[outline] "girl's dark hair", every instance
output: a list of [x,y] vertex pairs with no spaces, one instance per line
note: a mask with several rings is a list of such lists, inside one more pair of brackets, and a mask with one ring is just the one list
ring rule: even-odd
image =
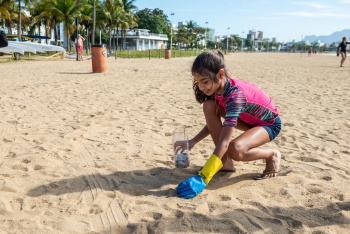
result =
[[[216,76],[220,69],[224,69],[226,77],[228,77],[227,74],[224,61],[224,55],[219,51],[206,51],[197,56],[197,57],[193,63],[191,70],[193,76],[196,73],[201,75],[202,76],[210,78],[213,82],[217,83],[220,79]],[[197,102],[202,103],[208,99],[212,99],[214,95],[210,96],[205,95],[199,88],[198,83],[194,78],[193,83],[193,88],[194,92]]]

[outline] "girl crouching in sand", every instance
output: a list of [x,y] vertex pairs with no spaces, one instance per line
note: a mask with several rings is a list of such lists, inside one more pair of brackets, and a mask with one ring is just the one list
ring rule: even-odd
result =
[[[180,183],[177,188],[177,193],[179,197],[187,198],[192,198],[199,194],[207,185],[215,174],[221,169],[223,171],[234,170],[234,165],[232,160],[239,161],[251,161],[265,158],[266,166],[262,174],[258,175],[253,179],[264,179],[273,177],[278,175],[281,157],[280,151],[273,149],[261,148],[262,145],[274,139],[279,133],[281,129],[281,122],[278,109],[273,103],[270,97],[258,87],[250,83],[232,78],[229,78],[224,63],[224,57],[221,52],[208,51],[201,54],[196,58],[192,66],[192,74],[194,78],[193,87],[197,101],[203,105],[203,110],[206,121],[204,128],[192,139],[188,143],[190,149],[197,143],[210,134],[216,147],[213,153],[204,166],[199,172],[197,176],[191,177]],[[236,128],[245,132],[234,139],[231,139]],[[221,122],[221,118],[224,118],[224,123]]]

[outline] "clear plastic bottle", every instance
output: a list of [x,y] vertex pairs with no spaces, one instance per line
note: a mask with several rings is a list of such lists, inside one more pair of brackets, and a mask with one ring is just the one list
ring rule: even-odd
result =
[[182,126],[175,129],[173,135],[173,141],[174,159],[175,167],[178,168],[185,168],[189,166],[190,162],[190,158],[188,142],[188,136],[186,127]]

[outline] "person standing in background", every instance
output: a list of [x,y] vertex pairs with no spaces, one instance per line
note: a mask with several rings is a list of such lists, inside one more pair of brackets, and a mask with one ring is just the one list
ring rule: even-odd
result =
[[342,41],[339,45],[337,49],[337,55],[338,57],[340,53],[342,57],[340,67],[343,67],[343,65],[346,59],[347,55],[347,50],[346,52],[347,44],[350,44],[350,42],[347,42],[347,41],[346,37],[343,37]]
[[78,61],[82,61],[83,60],[82,56],[83,48],[83,43],[85,40],[84,36],[83,38],[80,34],[78,34],[78,38],[76,40],[76,48],[78,55]]
[[312,46],[309,46],[308,51],[308,57],[311,57],[312,50]]

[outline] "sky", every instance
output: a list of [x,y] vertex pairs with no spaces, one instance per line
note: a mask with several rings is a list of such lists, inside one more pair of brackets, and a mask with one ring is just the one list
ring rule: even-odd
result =
[[[278,42],[299,41],[304,37],[310,35],[323,36],[327,36],[335,32],[350,28],[350,0],[320,0],[314,1],[292,0],[137,0],[133,3],[141,10],[147,8],[151,9],[158,8],[162,10],[166,14],[173,24],[180,22],[187,22],[191,20],[195,22],[200,26],[215,29],[215,36],[225,36],[228,34],[236,34],[246,37],[249,31],[253,29],[264,32],[265,38],[276,38]],[[349,38],[350,35],[343,35]],[[173,17],[170,13],[174,13]]]

